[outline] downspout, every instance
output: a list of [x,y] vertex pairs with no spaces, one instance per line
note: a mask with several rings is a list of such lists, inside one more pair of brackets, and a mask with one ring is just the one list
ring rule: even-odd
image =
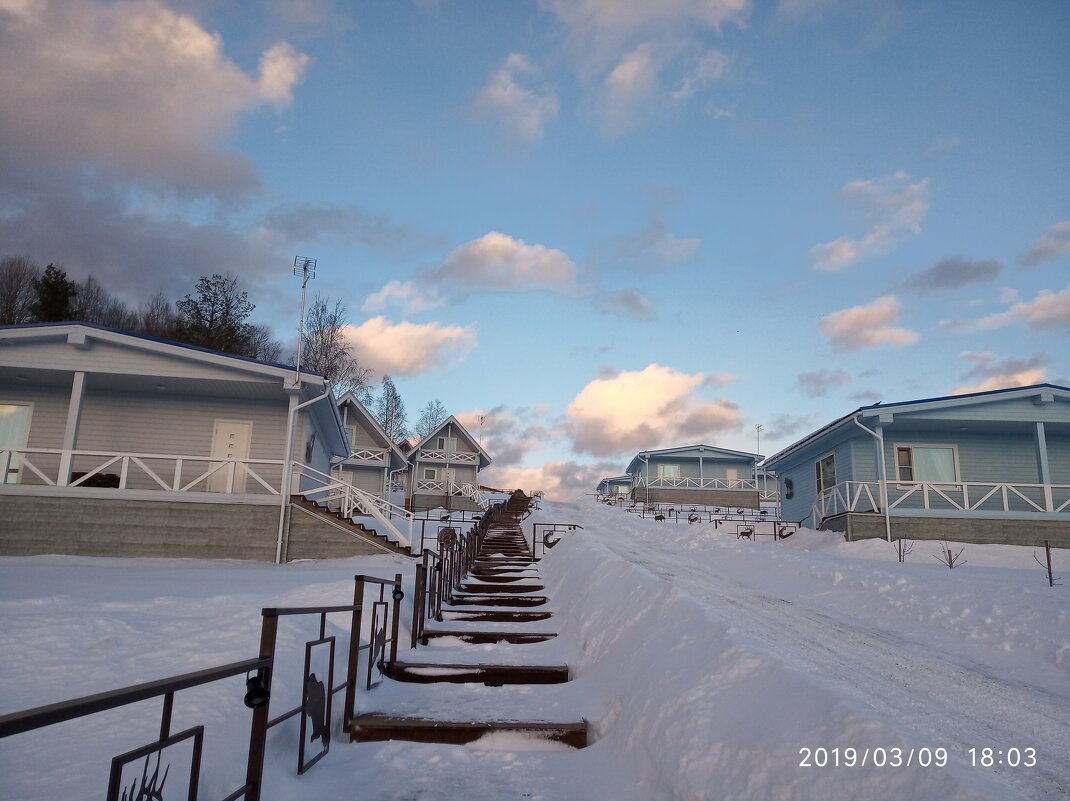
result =
[[[296,417],[298,411],[331,396],[330,385],[325,383],[323,393],[309,400],[293,406],[289,409],[283,475],[283,481],[280,494],[281,498],[276,553],[276,564],[281,564],[286,511],[289,504],[291,483],[293,478],[292,456]],[[299,385],[296,391],[300,392]]]
[[857,416],[851,419],[858,427],[878,440],[879,454],[880,500],[884,514],[887,541],[891,543],[890,511],[888,507],[888,497],[883,430],[873,431],[860,423]]

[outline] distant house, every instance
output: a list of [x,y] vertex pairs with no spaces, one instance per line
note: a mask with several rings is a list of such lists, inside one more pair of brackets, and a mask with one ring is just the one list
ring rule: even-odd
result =
[[291,499],[331,483],[332,461],[353,457],[329,383],[321,376],[305,372],[296,381],[295,368],[80,323],[0,327],[0,554],[77,553],[92,555],[222,557],[270,560],[383,551],[337,528],[316,527],[291,505]]
[[763,458],[759,455],[702,444],[640,452],[628,463],[627,472],[631,479],[631,495],[634,500],[644,503],[666,503],[749,508],[758,508],[762,501],[774,501],[776,496],[775,484],[762,473],[755,477],[756,464]]
[[411,446],[408,456],[409,468],[406,505],[413,511],[436,508],[473,511],[487,509],[487,503],[479,489],[479,472],[491,463],[491,458],[454,416],[450,416],[427,435]]
[[844,533],[848,540],[873,537],[1040,544],[1070,547],[1070,388],[1046,384],[1033,386],[862,407],[839,418],[766,460],[764,466],[776,473],[780,481],[782,518]]
[[383,498],[388,498],[390,487],[390,474],[406,468],[408,463],[405,455],[397,444],[393,443],[375,418],[353,393],[349,391],[337,402],[349,445],[349,453],[346,459],[336,465],[335,472],[348,484]]
[[620,476],[602,478],[596,489],[597,493],[602,496],[609,496],[613,497],[630,496],[632,485],[632,476],[627,474]]

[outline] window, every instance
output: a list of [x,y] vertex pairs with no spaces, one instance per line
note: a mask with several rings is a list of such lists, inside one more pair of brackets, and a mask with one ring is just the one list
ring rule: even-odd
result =
[[657,478],[680,478],[680,464],[657,464]]
[[347,425],[344,427],[347,435],[350,451],[354,451],[354,445],[356,437],[356,426],[352,425]]
[[423,471],[423,480],[437,480],[437,468],[425,468]]
[[449,452],[456,452],[456,438],[452,437],[438,437],[436,449],[439,450],[443,450]]
[[896,477],[899,482],[908,482],[953,483],[959,481],[957,453],[954,446],[911,446],[896,446]]
[[836,484],[835,454],[830,454],[816,462],[816,480],[817,490],[819,494],[824,491],[833,488]]
[[27,444],[32,407],[27,404],[10,404],[0,403],[0,483],[18,483],[20,478],[21,460],[20,456],[7,450],[24,448]]

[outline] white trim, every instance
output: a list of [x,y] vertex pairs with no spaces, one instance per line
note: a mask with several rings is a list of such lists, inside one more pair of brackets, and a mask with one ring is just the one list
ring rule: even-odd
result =
[[8,474],[10,467],[10,462],[13,455],[10,451],[17,451],[27,449],[34,411],[34,401],[12,401],[0,400],[0,406],[24,406],[29,409],[29,413],[22,443],[13,445],[10,449],[0,445],[0,485],[9,484],[20,484],[22,477],[22,460],[19,459],[14,481],[8,481]]
[[831,487],[824,487],[822,486],[820,469],[818,467],[820,463],[830,457],[833,459],[834,477],[838,479],[836,464],[836,451],[834,449],[818,457],[814,460],[815,476],[815,485],[818,497],[824,492],[837,486],[837,481],[834,481]]

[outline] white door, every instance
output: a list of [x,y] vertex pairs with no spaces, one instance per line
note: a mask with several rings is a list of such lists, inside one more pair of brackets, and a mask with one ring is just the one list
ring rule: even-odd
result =
[[448,493],[452,492],[456,481],[456,472],[455,468],[444,468],[444,475],[443,480],[445,483],[446,492]]
[[[216,460],[245,460],[249,459],[252,423],[244,421],[216,420],[214,426],[211,459]],[[213,462],[211,468],[219,467],[208,479],[207,489],[211,492],[225,492],[244,493],[246,485],[246,467],[238,462],[232,465],[221,462]],[[230,483],[233,470],[233,484]]]
[[20,478],[21,464],[21,456],[8,450],[25,448],[27,444],[31,410],[31,406],[27,404],[8,404],[0,403],[0,483],[18,483]]

